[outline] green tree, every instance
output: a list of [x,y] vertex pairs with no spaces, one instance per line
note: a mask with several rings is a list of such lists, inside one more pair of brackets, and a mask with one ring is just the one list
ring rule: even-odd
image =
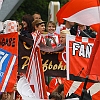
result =
[[[52,0],[24,0],[24,1],[21,5],[12,16],[10,19],[15,20],[13,19],[21,21],[22,16],[26,14],[31,14],[32,16],[35,12],[39,12],[41,15],[43,20],[47,21],[48,19],[48,8],[49,2]],[[60,3],[61,7],[62,6],[67,2],[69,1],[67,0],[58,0]],[[57,0],[53,0],[53,1],[57,1]]]

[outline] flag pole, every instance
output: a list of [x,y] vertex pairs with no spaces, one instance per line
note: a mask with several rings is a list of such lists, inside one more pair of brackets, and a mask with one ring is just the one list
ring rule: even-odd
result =
[[88,76],[86,76],[83,88],[80,99],[78,100],[83,100],[84,95],[87,90],[86,91],[86,87],[88,80]]

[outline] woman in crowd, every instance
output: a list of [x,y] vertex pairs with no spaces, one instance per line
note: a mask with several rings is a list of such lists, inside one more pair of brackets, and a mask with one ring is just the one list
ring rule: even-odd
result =
[[20,34],[27,37],[32,39],[32,35],[31,34],[33,30],[32,24],[33,20],[33,17],[29,14],[25,15],[22,17],[22,22],[23,26],[22,30]]
[[70,31],[68,30],[61,30],[60,33],[60,44],[64,46],[66,46],[66,34],[69,34],[70,36]]

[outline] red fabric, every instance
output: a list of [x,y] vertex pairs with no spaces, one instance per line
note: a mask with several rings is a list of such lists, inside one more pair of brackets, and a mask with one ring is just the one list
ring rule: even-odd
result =
[[[44,38],[39,31],[36,31],[31,33],[34,41],[38,41],[38,40],[41,41],[37,44],[43,43],[45,46],[46,42]],[[40,39],[39,40],[39,38],[40,38]],[[35,40],[35,39],[36,39],[37,40]],[[36,42],[36,43],[37,43],[38,42]]]
[[[99,7],[100,4],[98,4],[97,0],[84,0],[83,4],[81,1],[82,0],[69,0],[71,1],[67,3],[57,12],[56,17],[57,15],[57,19],[59,23],[59,24],[63,23],[63,18],[69,18],[67,17],[71,16],[76,13],[87,8],[94,7],[98,5]],[[80,7],[81,2],[82,4]],[[66,14],[66,12],[67,12],[67,13]],[[86,19],[86,21],[87,21],[87,20]]]
[[47,93],[48,91],[49,93],[49,89],[47,85],[45,85]]
[[[65,47],[63,51],[59,53],[59,55],[58,55],[58,60],[59,60],[59,62],[62,62],[62,65],[63,67],[66,66],[66,63],[64,61],[62,57],[62,54],[63,54],[64,58],[66,60],[66,53],[63,52],[66,52],[66,50],[65,50],[66,48]],[[63,53],[64,53],[64,54]]]
[[[17,59],[18,55],[18,33],[16,32],[12,32],[14,33],[4,34],[0,34],[0,40],[3,40],[4,43],[2,44],[5,44],[4,46],[0,45],[0,49],[4,50],[10,53],[11,55],[11,56],[7,64],[7,66],[2,66],[5,67],[6,67],[6,69],[3,76],[2,80],[0,84],[0,89],[1,91],[2,87],[5,87],[5,90],[3,91],[12,92],[15,84],[16,84],[17,78],[18,63],[18,57]],[[4,85],[5,79],[9,79],[5,81],[7,81],[7,83],[6,85]],[[16,58],[16,60],[14,60],[14,55]],[[8,75],[9,71],[11,71],[10,75],[9,73]],[[11,66],[11,65],[13,65],[12,69]],[[9,44],[6,44],[7,42]],[[0,61],[2,59],[1,57]],[[2,63],[4,63],[3,61]],[[6,59],[5,60],[6,62]]]
[[[70,38],[68,38],[69,43],[68,41],[69,46],[70,47],[66,48],[66,52],[68,49],[69,53],[68,52],[69,55],[68,56],[69,60],[68,65],[69,69],[69,73],[74,75],[77,76],[84,77],[85,79],[86,75],[87,66],[88,64],[90,55],[91,52],[87,52],[87,46],[91,47],[91,51],[92,51],[92,46],[94,43],[95,39],[91,38],[77,37],[71,38],[72,37],[74,36],[69,36]],[[83,55],[79,55],[81,49],[82,50],[86,53],[83,54]],[[84,54],[89,54],[88,56],[84,55]],[[83,50],[81,46],[85,47],[84,48]],[[76,49],[76,47],[79,47],[79,48]],[[93,76],[93,78],[91,77],[93,80],[94,78]],[[80,44],[80,47],[79,46]]]
[[[26,73],[26,77],[28,81],[30,84],[30,85],[34,85],[35,94],[38,95],[39,98],[42,99],[47,99],[47,95],[45,85],[44,73],[43,72],[42,63],[41,59],[40,48],[38,47],[40,42],[41,42],[41,36],[40,32],[36,31],[35,33],[32,33],[33,38],[34,42],[30,57],[29,63]],[[37,88],[35,87],[36,85],[38,87],[38,91]],[[35,76],[35,80],[34,78]]]
[[[57,19],[59,23],[61,23],[63,18],[67,18],[70,22],[71,21],[71,17],[75,18],[74,23],[75,21],[81,24],[83,24],[87,25],[87,21],[89,22],[89,26],[90,24],[92,28],[96,31],[97,31],[98,34],[97,34],[95,42],[91,55],[90,59],[88,64],[87,75],[91,74],[91,75],[95,74],[93,75],[100,75],[100,71],[98,70],[100,65],[99,58],[100,60],[100,52],[99,54],[100,50],[100,21],[95,19],[97,18],[95,17],[97,16],[88,16],[88,14],[86,11],[87,14],[85,14],[89,17],[84,17],[85,20],[83,21],[82,19],[82,21],[78,18],[80,17],[81,19],[82,15],[83,14],[79,15],[81,16],[75,17],[75,13],[76,14],[81,11],[89,8],[98,7],[99,9],[100,4],[99,0],[84,0],[81,6],[80,7],[81,1],[82,0],[71,0],[63,6],[58,12],[57,15]],[[97,15],[99,19],[99,10],[95,10],[98,12],[96,13]],[[94,19],[97,21],[93,22],[95,21],[91,19]],[[92,20],[87,20],[90,19]],[[95,13],[93,14],[95,15]]]
[[100,60],[100,33],[98,33],[94,44],[90,58],[88,65],[87,72],[88,75],[99,75],[100,77],[100,70],[99,69],[100,63],[99,58]]
[[[71,92],[72,89],[73,92],[71,93],[74,93],[80,96],[81,96],[82,91],[84,84],[84,82],[80,82],[79,86],[77,88],[77,85],[73,85],[73,83],[76,81],[69,80],[65,80],[64,83],[64,95],[68,95],[69,91]],[[98,88],[98,91],[93,94],[92,96],[92,100],[99,100],[100,98],[100,92]],[[91,88],[92,87],[93,88],[92,86],[97,83],[94,83],[88,82],[86,88],[87,90]],[[92,90],[90,90],[90,93],[94,91]],[[97,87],[99,87],[98,84]],[[94,89],[95,89],[96,88],[94,88]]]
[[35,92],[34,85],[30,85],[31,88],[33,92]]

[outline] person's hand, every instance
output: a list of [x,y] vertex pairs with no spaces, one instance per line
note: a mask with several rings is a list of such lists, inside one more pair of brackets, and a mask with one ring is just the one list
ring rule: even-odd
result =
[[59,84],[62,84],[61,78],[59,76],[57,79]]
[[13,88],[14,91],[17,91],[17,83],[16,83]]

